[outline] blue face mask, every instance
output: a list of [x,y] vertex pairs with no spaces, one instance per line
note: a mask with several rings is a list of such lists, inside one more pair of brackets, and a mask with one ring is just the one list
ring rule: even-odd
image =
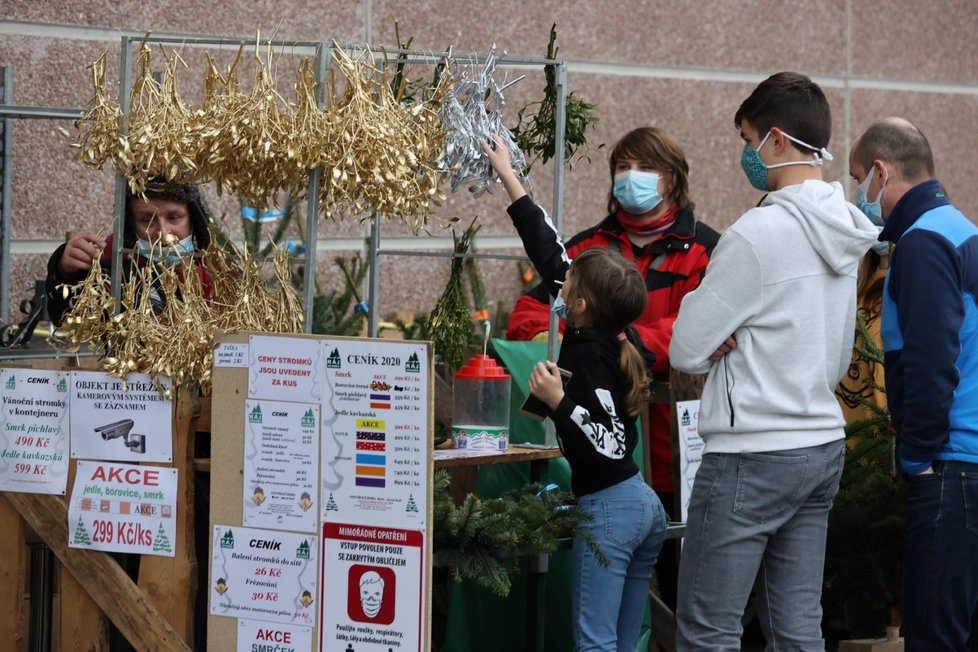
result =
[[[741,166],[750,184],[756,189],[762,191],[768,191],[768,168],[762,159],[759,152],[760,146],[756,150],[745,143],[741,157]],[[765,138],[761,143],[762,147],[767,138],[766,135]]]
[[558,291],[550,310],[559,317],[558,318],[566,320],[567,318],[567,307],[563,298],[562,289]]
[[748,180],[755,189],[765,192],[769,190],[768,181],[768,170],[788,166],[798,165],[821,166],[824,159],[831,161],[833,157],[824,147],[816,148],[783,132],[784,137],[812,151],[814,159],[810,161],[793,161],[772,165],[765,164],[761,156],[760,152],[772,132],[769,130],[756,149],[745,143],[741,157],[741,166]]
[[193,254],[195,250],[193,236],[189,235],[172,245],[159,243],[154,246],[148,241],[140,239],[136,239],[136,251],[142,258],[167,265],[175,265],[181,263],[185,259]]
[[855,201],[856,205],[877,227],[882,227],[884,223],[882,216],[881,199],[883,190],[882,186],[876,198],[873,202],[868,201],[867,193],[873,177],[875,170],[871,170],[863,182],[857,187]]
[[661,203],[662,199],[658,191],[659,175],[655,173],[632,170],[628,170],[614,175],[613,195],[623,210],[634,215],[641,215],[647,213]]

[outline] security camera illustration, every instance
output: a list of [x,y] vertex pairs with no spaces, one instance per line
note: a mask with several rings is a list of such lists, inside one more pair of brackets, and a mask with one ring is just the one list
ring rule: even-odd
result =
[[146,449],[145,441],[146,437],[144,434],[136,434],[130,432],[134,426],[134,421],[131,419],[124,419],[119,421],[97,427],[95,429],[102,437],[106,441],[122,437],[124,445],[128,447],[132,452],[145,455]]

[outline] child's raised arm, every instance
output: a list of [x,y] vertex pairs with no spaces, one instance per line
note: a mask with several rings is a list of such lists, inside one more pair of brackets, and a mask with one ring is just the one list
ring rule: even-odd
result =
[[480,145],[503,184],[509,196],[511,203],[528,194],[513,170],[509,151],[496,134],[491,134],[489,141],[480,141]]

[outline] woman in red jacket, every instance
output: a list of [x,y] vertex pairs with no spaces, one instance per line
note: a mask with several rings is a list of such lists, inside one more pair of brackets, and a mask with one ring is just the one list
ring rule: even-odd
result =
[[[610,155],[609,215],[596,225],[577,234],[566,243],[567,254],[572,259],[581,251],[594,247],[612,248],[634,262],[645,280],[649,300],[644,314],[632,324],[647,353],[650,368],[656,380],[669,380],[668,350],[673,327],[683,296],[698,286],[720,234],[695,218],[688,183],[688,165],[683,150],[673,138],[658,128],[643,127],[630,131],[616,143]],[[669,405],[652,403],[649,407],[650,429],[646,441],[650,449],[652,486],[668,510],[672,512],[673,500],[672,458]],[[509,318],[507,337],[512,340],[532,340],[548,331],[549,295],[545,287],[538,285],[518,300]],[[657,570],[664,601],[674,607],[675,569],[668,558],[670,550],[663,550]]]

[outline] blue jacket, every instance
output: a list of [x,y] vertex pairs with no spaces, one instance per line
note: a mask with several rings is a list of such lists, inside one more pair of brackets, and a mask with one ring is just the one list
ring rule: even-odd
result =
[[882,332],[888,402],[897,434],[897,450],[902,468],[909,473],[923,472],[935,459],[978,463],[978,272],[978,228],[949,202],[937,180],[931,179],[912,188],[897,202],[879,238],[897,243],[885,282],[882,313]]

